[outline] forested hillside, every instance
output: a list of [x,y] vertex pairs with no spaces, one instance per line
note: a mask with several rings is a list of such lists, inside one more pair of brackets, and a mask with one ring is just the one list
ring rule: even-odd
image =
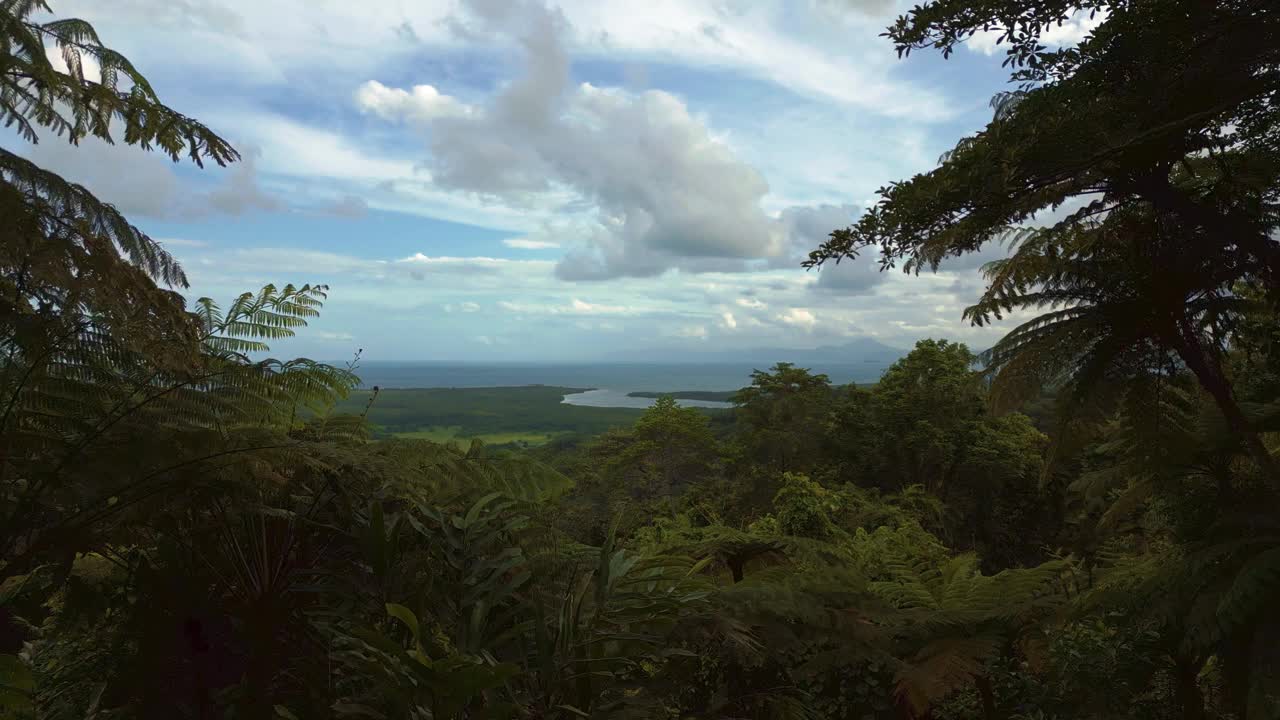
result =
[[[941,159],[936,170],[883,188],[879,204],[812,253],[812,265],[878,252],[887,270],[928,271],[942,261],[1002,242],[1010,256],[986,265],[987,286],[965,314],[975,324],[1011,319],[1005,339],[979,355],[947,339],[922,340],[870,387],[841,386],[785,360],[756,372],[723,420],[665,398],[610,430],[517,451],[370,435],[375,392],[354,396],[360,367],[270,357],[272,343],[302,333],[323,308],[325,286],[265,287],[234,298],[187,300],[184,271],[160,244],[87,190],[0,148],[0,718],[719,718],[1267,720],[1280,717],[1280,226],[1280,8],[1265,0],[1105,2],[1044,0],[932,0],[892,25],[884,52],[942,51],[980,30],[1001,29],[1016,90],[995,99],[992,122]],[[237,163],[239,154],[214,131],[162,103],[143,75],[80,20],[49,19],[43,2],[0,1],[0,111],[19,142],[74,143],[91,136],[148,148],[194,165]],[[1108,16],[1080,47],[1047,51],[1038,36],[1079,6]]]

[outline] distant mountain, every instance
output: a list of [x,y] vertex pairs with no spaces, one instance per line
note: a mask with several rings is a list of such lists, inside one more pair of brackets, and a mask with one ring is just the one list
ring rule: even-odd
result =
[[607,359],[617,362],[710,363],[748,364],[763,368],[779,362],[788,362],[802,366],[815,366],[819,369],[824,366],[865,365],[869,367],[886,367],[905,355],[907,351],[889,346],[871,338],[858,338],[841,345],[812,348],[755,348],[731,350],[650,350],[611,354]]

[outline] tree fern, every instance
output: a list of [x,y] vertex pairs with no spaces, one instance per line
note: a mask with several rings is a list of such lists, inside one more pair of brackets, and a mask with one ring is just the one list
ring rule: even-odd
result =
[[[121,54],[103,45],[91,24],[79,19],[61,19],[39,22],[32,16],[53,11],[44,0],[7,0],[0,5],[0,52],[8,60],[0,77],[0,110],[7,126],[17,126],[20,134],[30,142],[38,141],[37,127],[44,127],[74,143],[89,135],[113,142],[113,124],[122,125],[120,135],[125,143],[160,149],[175,160],[185,153],[197,164],[208,158],[222,165],[239,157],[228,144],[201,124],[161,104],[146,78]],[[52,45],[66,63],[66,72],[57,70],[47,56],[46,46]],[[98,69],[98,79],[85,74],[85,58],[91,58]]]
[[[125,509],[132,500],[171,486],[176,474],[206,460],[217,463],[262,451],[287,449],[292,431],[324,432],[309,419],[323,415],[357,382],[351,371],[304,359],[252,361],[225,348],[249,335],[261,334],[259,326],[278,329],[274,336],[286,337],[317,312],[321,290],[287,288],[279,293],[270,287],[257,295],[261,302],[238,302],[237,313],[211,325],[205,323],[216,315],[205,305],[203,315],[180,315],[181,320],[128,305],[129,297],[47,315],[16,318],[0,382],[7,404],[0,426],[7,453],[0,467],[0,479],[15,488],[12,503],[3,508],[10,520],[3,539],[5,557],[16,551],[28,560],[54,539],[54,527],[87,527],[87,521]],[[160,293],[140,271],[122,270],[123,278],[136,280],[136,294]],[[56,520],[41,515],[41,508],[85,508]],[[120,451],[143,452],[127,461]],[[22,572],[21,563],[4,568],[6,572]]]
[[871,584],[873,589],[902,615],[898,631],[902,642],[913,649],[898,674],[898,699],[914,713],[924,713],[928,708],[954,690],[981,677],[985,663],[1019,635],[1031,629],[1060,603],[1056,583],[1068,566],[1056,560],[1034,568],[1007,570],[990,577],[979,572],[977,557],[966,553],[937,565],[924,558],[900,557],[890,565],[892,579]]
[[[201,124],[161,104],[148,82],[125,57],[102,44],[92,26],[79,19],[61,19],[39,22],[32,17],[52,10],[43,0],[7,0],[0,5],[0,118],[29,142],[38,142],[42,127],[74,144],[89,135],[113,143],[115,139],[147,149],[158,148],[176,161],[184,154],[200,166],[208,158],[222,166],[239,158],[228,143]],[[81,267],[87,254],[111,254],[117,247],[131,262],[166,284],[185,286],[186,280],[181,268],[162,247],[81,186],[63,180],[8,151],[0,150],[0,182],[6,187],[0,208],[15,239],[28,234],[28,244],[41,235],[49,248],[40,248],[41,262],[54,262],[54,247],[68,269]],[[59,71],[50,60],[46,46],[60,54],[67,71]],[[90,57],[99,70],[97,79],[85,76],[85,60]]]
[[1045,387],[1060,388],[1076,406],[1105,383],[1162,375],[1179,365],[1190,370],[1216,403],[1225,421],[1273,483],[1280,483],[1280,468],[1258,437],[1254,422],[1240,406],[1225,375],[1222,346],[1241,317],[1250,312],[1257,302],[1231,292],[1238,277],[1209,252],[1173,251],[1154,231],[1152,212],[1137,207],[1112,210],[1104,219],[1069,223],[1022,232],[1011,257],[984,266],[989,287],[978,303],[966,309],[964,317],[981,326],[1013,310],[1048,310],[1011,331],[984,354],[993,376],[993,400],[1013,407]]

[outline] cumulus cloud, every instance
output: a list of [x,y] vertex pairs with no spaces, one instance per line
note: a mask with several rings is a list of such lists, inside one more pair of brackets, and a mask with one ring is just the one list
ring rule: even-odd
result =
[[737,320],[732,312],[725,311],[721,315],[721,323],[724,328],[731,330],[737,329],[738,325]]
[[448,95],[442,94],[433,86],[424,84],[416,85],[409,90],[389,87],[375,80],[368,80],[355,91],[355,103],[361,111],[374,114],[384,119],[422,123],[427,123],[438,118],[469,115],[474,111],[471,107]]
[[865,251],[855,258],[846,258],[837,263],[833,261],[825,263],[818,271],[817,281],[812,287],[817,291],[845,295],[856,295],[867,294],[886,280],[888,271],[881,271],[874,249]]
[[[844,228],[855,222],[860,212],[860,207],[850,204],[837,205],[823,204],[814,206],[785,208],[780,214],[780,220],[786,230],[788,241],[788,253],[775,265],[796,267],[807,257],[809,252],[827,240],[833,230]],[[885,281],[887,275],[880,271],[874,248],[856,258],[844,259],[840,263],[828,262],[818,270],[817,281],[811,286],[814,290],[845,295],[866,294]]]
[[821,205],[785,208],[780,214],[780,221],[786,231],[788,239],[787,254],[779,260],[779,264],[794,267],[806,258],[809,252],[827,239],[833,230],[848,227],[856,220],[860,210],[856,205],[848,204],[839,205],[821,204]]
[[560,244],[552,241],[531,239],[529,238],[509,238],[502,241],[505,246],[515,249],[535,250],[554,249],[559,248]]
[[776,319],[783,324],[794,326],[807,330],[812,330],[817,324],[817,320],[814,314],[809,310],[805,308],[790,308],[785,312],[777,315]]
[[[566,188],[595,208],[594,217],[572,229],[573,246],[556,269],[562,279],[577,280],[653,276],[672,268],[693,272],[724,268],[723,262],[776,256],[783,251],[783,228],[760,207],[769,188],[762,175],[716,138],[678,97],[655,89],[637,93],[570,82],[566,45],[572,31],[562,14],[533,1],[514,5],[471,0],[468,33],[519,43],[525,56],[525,73],[472,113],[417,112],[429,128],[431,152],[429,163],[435,185],[516,202],[527,196]],[[414,92],[365,84],[368,107],[395,107],[399,118],[416,105]],[[433,109],[445,96],[423,94]]]

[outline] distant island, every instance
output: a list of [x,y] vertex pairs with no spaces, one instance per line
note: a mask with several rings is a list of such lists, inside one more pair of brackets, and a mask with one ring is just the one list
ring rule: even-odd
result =
[[669,396],[675,399],[724,402],[731,402],[733,397],[740,391],[736,390],[729,390],[727,391],[676,391],[672,392],[636,391],[627,393],[627,397],[644,398],[657,398]]

